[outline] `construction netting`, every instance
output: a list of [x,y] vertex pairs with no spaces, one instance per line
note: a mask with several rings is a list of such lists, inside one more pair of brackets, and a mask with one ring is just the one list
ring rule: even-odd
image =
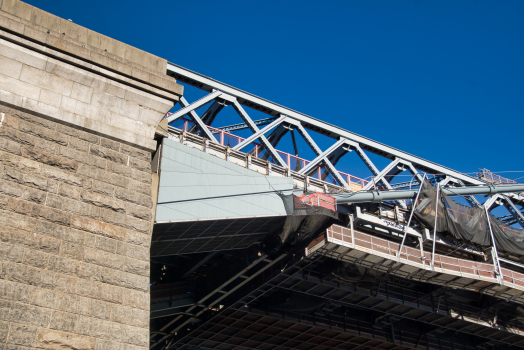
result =
[[[423,184],[414,212],[414,216],[429,230],[433,231],[435,226],[435,211],[437,212],[437,232],[443,235],[448,235],[458,240],[469,242],[486,248],[492,246],[491,234],[487,216],[484,208],[478,207],[471,207],[460,204],[441,192],[439,194],[438,207],[436,211],[435,209],[437,201],[437,188],[433,186],[426,180]],[[524,255],[524,232],[510,227],[498,220],[493,215],[489,214],[492,228],[497,250],[515,254]]]

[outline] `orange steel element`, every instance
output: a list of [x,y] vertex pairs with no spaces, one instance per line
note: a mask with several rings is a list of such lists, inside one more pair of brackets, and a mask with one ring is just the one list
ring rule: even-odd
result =
[[304,204],[312,206],[316,206],[325,208],[336,212],[336,199],[333,197],[323,193],[317,192],[310,195],[305,194],[301,196],[297,196]]

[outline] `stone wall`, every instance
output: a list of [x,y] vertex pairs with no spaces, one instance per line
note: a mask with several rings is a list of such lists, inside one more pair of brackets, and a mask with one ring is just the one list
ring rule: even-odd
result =
[[165,60],[93,32],[16,0],[0,0],[0,350],[51,349],[135,350],[149,348],[149,266],[151,231],[158,188],[158,178],[151,170],[151,158],[157,144],[154,138],[157,125],[182,94],[182,87],[165,74]]

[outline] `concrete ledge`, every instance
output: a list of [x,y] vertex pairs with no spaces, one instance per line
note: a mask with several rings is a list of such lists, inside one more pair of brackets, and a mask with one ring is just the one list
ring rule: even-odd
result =
[[181,96],[184,88],[172,78],[166,75],[167,60],[141,50],[90,30],[81,26],[48,13],[30,5],[17,0],[2,0],[0,10],[0,27],[31,41],[36,42],[59,51],[68,53],[80,59],[122,74],[159,89]]

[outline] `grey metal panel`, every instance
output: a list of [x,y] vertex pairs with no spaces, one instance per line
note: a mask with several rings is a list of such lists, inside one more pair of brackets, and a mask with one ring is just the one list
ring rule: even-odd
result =
[[292,178],[288,178],[265,176],[205,153],[201,151],[181,144],[173,140],[165,139],[161,162],[160,185],[156,218],[156,222],[245,217],[287,215],[282,200],[274,190],[290,194],[293,188]]

